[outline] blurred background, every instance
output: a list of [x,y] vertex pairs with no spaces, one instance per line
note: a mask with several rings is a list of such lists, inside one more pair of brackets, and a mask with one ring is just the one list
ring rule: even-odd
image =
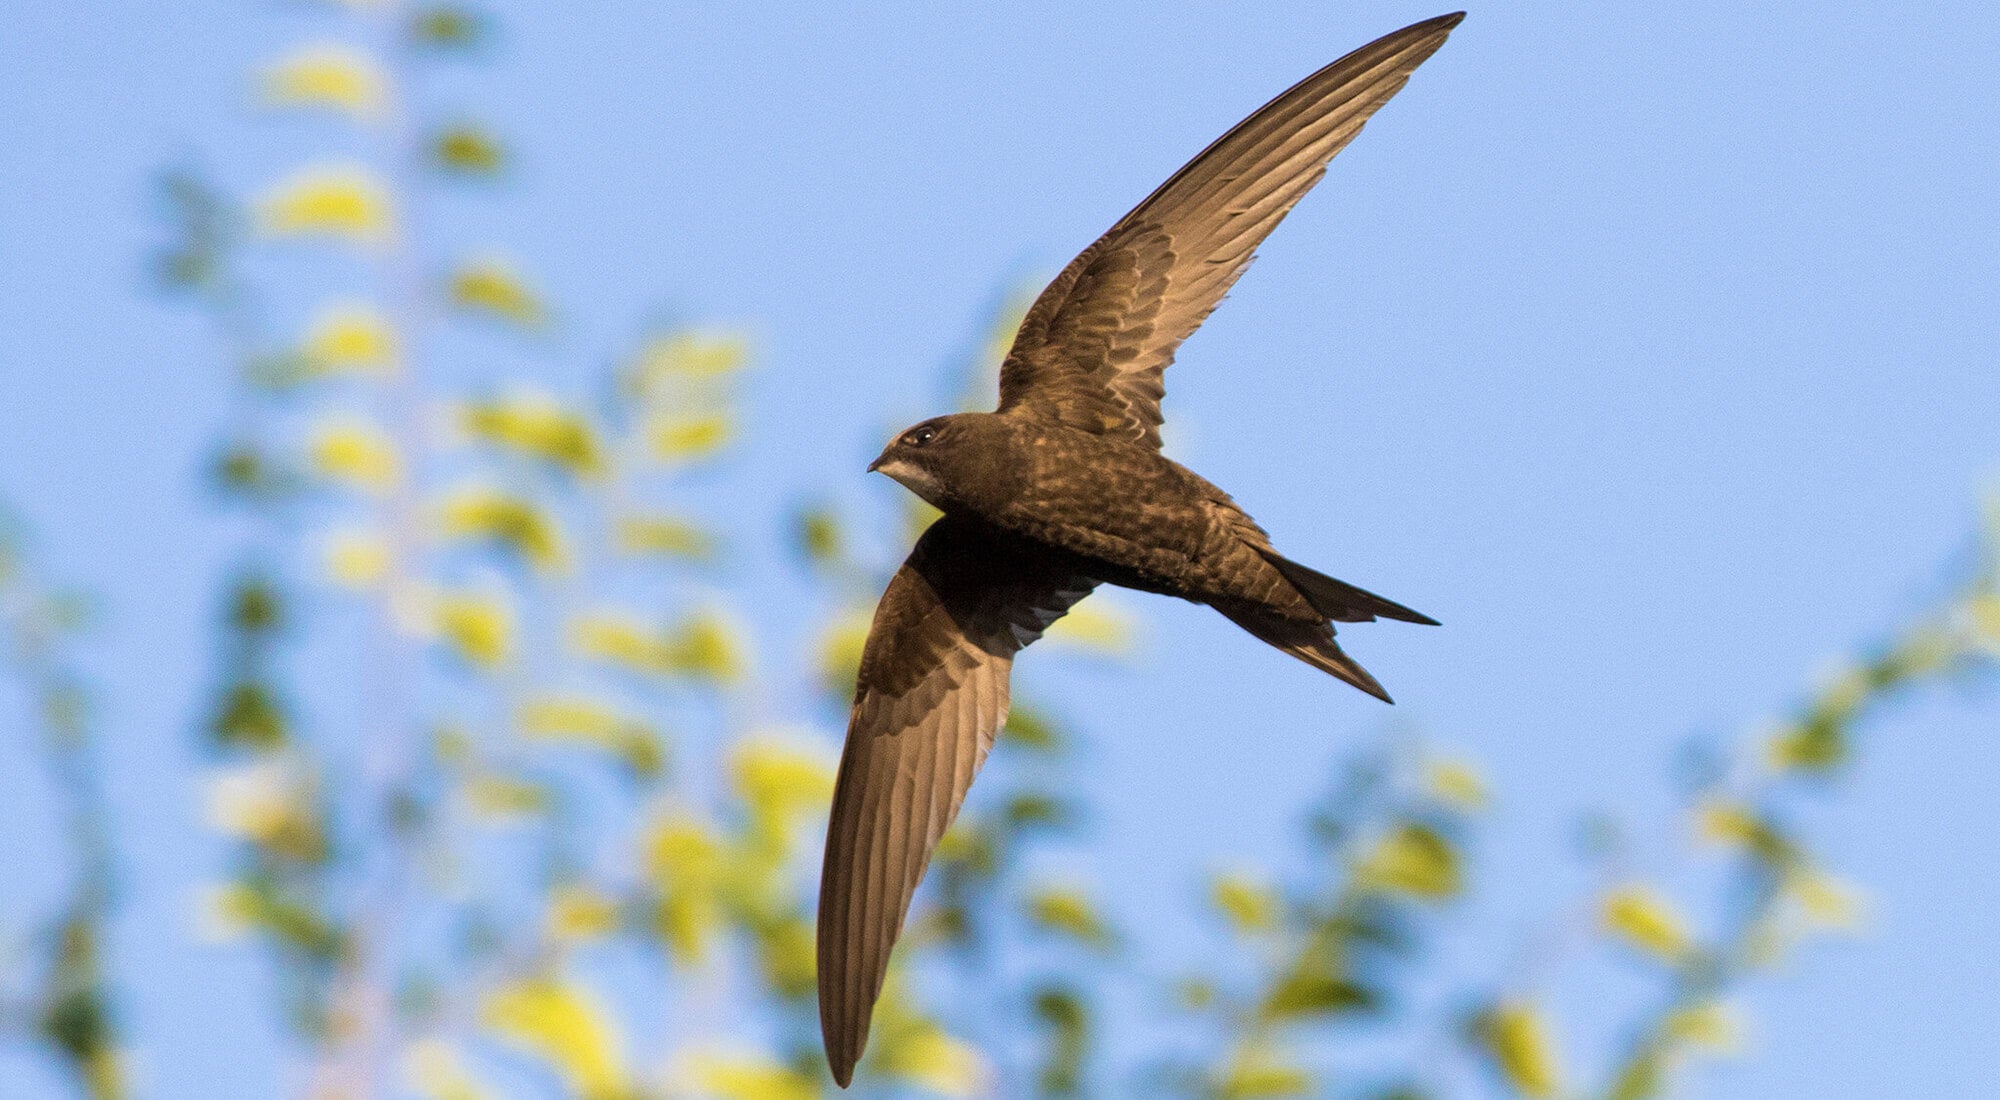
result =
[[[861,634],[881,584],[928,516],[865,465],[892,431],[955,405],[986,406],[1013,321],[1046,277],[1227,126],[1333,57],[1436,10],[1398,3],[710,5],[188,1],[11,8],[0,19],[0,1096],[810,1097],[829,1091],[812,1003],[811,917],[825,807]],[[1993,22],[1974,6],[1511,4],[1475,11],[1293,214],[1170,375],[1168,452],[1233,492],[1291,556],[1437,616],[1443,629],[1361,624],[1342,639],[1400,700],[1393,710],[1271,653],[1207,610],[1121,591],[1095,596],[1017,666],[1018,712],[919,897],[858,1094],[1535,1097],[1976,1095],[1988,1087],[2000,997],[1997,529],[2000,392]]]

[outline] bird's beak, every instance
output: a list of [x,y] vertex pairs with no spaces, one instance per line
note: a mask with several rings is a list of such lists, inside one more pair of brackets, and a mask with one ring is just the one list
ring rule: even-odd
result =
[[876,472],[887,462],[889,457],[887,447],[884,452],[868,465],[867,472]]

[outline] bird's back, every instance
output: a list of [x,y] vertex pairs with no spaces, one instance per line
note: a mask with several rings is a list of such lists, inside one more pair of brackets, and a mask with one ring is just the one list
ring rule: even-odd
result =
[[1275,610],[1312,619],[1312,608],[1265,556],[1271,551],[1267,535],[1221,489],[1151,448],[1051,424],[1040,424],[1022,437],[1016,452],[1026,469],[1020,493],[993,520],[1010,529],[1091,560],[1103,581],[1202,602],[1241,600],[1270,605]]

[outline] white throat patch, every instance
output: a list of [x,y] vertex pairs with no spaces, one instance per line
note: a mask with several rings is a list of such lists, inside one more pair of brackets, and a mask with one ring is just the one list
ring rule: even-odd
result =
[[876,469],[899,483],[929,503],[939,507],[940,487],[936,479],[930,472],[901,459],[895,459],[879,465]]

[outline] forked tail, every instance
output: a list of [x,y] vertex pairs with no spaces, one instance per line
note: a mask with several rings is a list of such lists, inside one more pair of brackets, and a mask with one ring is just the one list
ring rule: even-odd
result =
[[1336,622],[1370,622],[1379,617],[1426,625],[1440,625],[1437,621],[1417,611],[1331,577],[1272,552],[1266,552],[1265,556],[1307,600],[1319,613]]
[[1376,679],[1337,645],[1332,627],[1326,623],[1283,618],[1255,605],[1217,602],[1212,606],[1255,637],[1392,705],[1394,701]]

